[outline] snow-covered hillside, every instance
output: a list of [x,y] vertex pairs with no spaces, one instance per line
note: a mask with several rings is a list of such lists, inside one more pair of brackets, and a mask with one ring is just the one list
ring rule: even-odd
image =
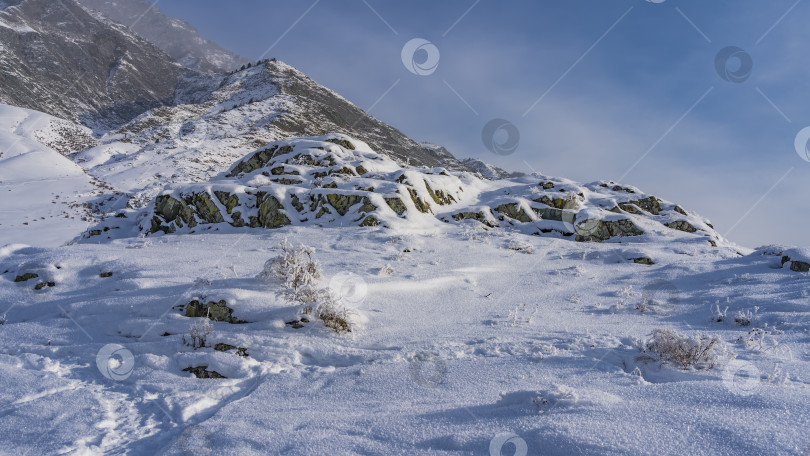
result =
[[[511,173],[476,159],[458,159],[440,144],[418,143],[283,62],[271,58],[220,74],[189,70],[123,26],[70,0],[0,0],[0,99],[70,119],[0,104],[0,455],[390,455],[810,455],[810,249],[771,245],[750,250],[723,238],[706,218],[627,184],[602,180],[586,183],[540,174]],[[139,30],[186,65],[208,72],[240,60],[197,35],[188,24],[161,15],[149,2],[97,0],[80,0],[124,21],[144,19]]]
[[[79,242],[52,249],[13,244],[0,248],[0,348],[1,453],[14,454],[423,454],[678,455],[801,454],[810,408],[810,382],[807,337],[810,320],[810,253],[773,245],[749,252],[721,238],[703,218],[628,186],[605,181],[586,184],[537,175],[495,181],[443,168],[406,167],[351,136],[333,134],[273,142],[241,158],[209,181],[172,185],[142,208],[125,209],[93,226]],[[53,119],[7,108],[7,136],[22,135],[21,143],[60,164],[70,161],[28,138],[55,141]],[[104,145],[78,155],[93,167],[116,162]],[[278,262],[284,242],[313,247]],[[17,226],[13,239],[37,239]],[[305,276],[278,276],[305,266]],[[33,127],[38,118],[51,128]]]
[[90,174],[129,194],[129,206],[140,207],[144,206],[168,184],[205,181],[225,170],[243,156],[277,140],[300,136],[313,136],[336,132],[349,134],[367,143],[380,153],[404,165],[437,167],[442,166],[452,170],[481,171],[502,177],[507,173],[493,168],[485,171],[479,164],[468,165],[454,157],[445,150],[416,143],[397,130],[370,116],[337,94],[313,81],[294,68],[280,61],[266,60],[248,68],[225,75],[198,75],[185,79],[178,89],[173,106],[164,106],[147,111],[127,124],[102,136],[100,146],[72,157]]
[[92,144],[93,140],[86,128],[37,112],[0,104],[0,244],[15,243],[26,243],[41,246],[56,246],[73,239],[94,222],[93,212],[86,206],[103,199],[98,195],[109,190],[89,176],[78,166],[63,155]]
[[128,220],[109,219],[94,228],[87,238],[102,233],[105,239],[133,235],[132,224],[137,222],[137,231],[144,234],[243,230],[253,228],[277,228],[288,225],[341,226],[380,226],[403,231],[437,227],[446,223],[463,224],[476,228],[513,231],[531,235],[564,238],[581,242],[623,241],[640,245],[631,261],[654,263],[644,252],[643,243],[670,242],[706,251],[724,242],[708,222],[676,205],[645,194],[635,188],[602,181],[584,185],[566,179],[535,175],[492,181],[468,172],[448,170],[444,168],[406,167],[387,156],[376,152],[363,142],[345,135],[331,134],[320,137],[287,139],[273,142],[235,162],[228,170],[206,182],[170,186],[142,210],[130,210],[118,214],[129,215]]

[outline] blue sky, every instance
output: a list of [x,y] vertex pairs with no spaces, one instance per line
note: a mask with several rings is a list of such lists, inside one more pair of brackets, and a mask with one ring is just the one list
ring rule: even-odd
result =
[[[657,3],[641,0],[494,1],[482,0],[409,1],[357,0],[288,1],[240,0],[223,8],[217,0],[162,0],[157,6],[167,14],[189,21],[202,35],[248,58],[278,57],[415,139],[444,145],[458,157],[476,157],[511,170],[566,177],[585,182],[601,179],[619,180],[697,212],[711,220],[721,235],[748,247],[776,243],[810,246],[810,205],[805,185],[810,179],[810,162],[801,159],[793,146],[797,132],[810,125],[810,28],[806,26],[810,3],[793,0],[667,0]],[[490,153],[481,140],[482,127],[493,118],[505,118],[518,128],[521,140],[515,153],[505,156]],[[431,41],[441,54],[434,73],[422,76],[407,71],[400,58],[403,45],[414,37]],[[729,82],[720,77],[714,63],[719,50],[734,45],[749,55],[753,64],[744,82]],[[741,61],[731,58],[725,68],[735,72]]]

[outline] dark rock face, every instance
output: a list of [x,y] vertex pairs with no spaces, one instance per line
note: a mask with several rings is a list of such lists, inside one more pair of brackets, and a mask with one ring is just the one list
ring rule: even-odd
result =
[[679,220],[666,224],[667,227],[674,229],[690,233],[694,233],[698,230],[688,222]]
[[87,124],[107,126],[123,123],[151,108],[172,101],[177,84],[184,70],[159,49],[120,26],[92,15],[73,0],[20,0],[0,11],[0,19],[9,26],[0,28],[0,102],[32,109],[73,121],[84,120]]
[[210,300],[206,305],[195,299],[188,303],[185,307],[185,316],[195,318],[200,317],[207,318],[213,321],[218,321],[238,324],[243,322],[232,316],[233,309],[229,308],[225,300],[221,300],[216,302]]
[[650,265],[654,265],[655,264],[653,260],[651,258],[647,257],[639,257],[630,259],[636,264]]
[[227,378],[215,371],[211,371],[207,370],[208,366],[197,366],[193,367],[189,367],[182,370],[194,374],[196,378],[203,379],[222,379]]
[[367,114],[359,108],[334,92],[318,84],[302,73],[284,64],[272,61],[266,63],[268,71],[275,75],[275,83],[281,96],[291,97],[299,108],[296,112],[282,113],[272,124],[286,132],[286,136],[318,136],[333,132],[340,132],[364,141],[374,150],[391,156],[403,163],[416,166],[443,167],[461,170],[476,171],[463,164],[446,151],[426,146],[413,141],[398,130]]
[[644,232],[636,226],[631,220],[627,219],[612,221],[608,221],[593,219],[582,221],[576,228],[576,241],[581,242],[602,242],[616,236],[621,237],[642,235]]
[[789,256],[783,256],[781,262],[784,267],[785,262],[786,263],[790,262],[790,270],[797,272],[810,272],[810,263],[799,261],[795,261],[791,260]]
[[246,59],[223,49],[217,44],[200,37],[196,29],[185,21],[165,16],[153,2],[142,0],[79,0],[83,6],[97,11],[112,20],[127,27],[140,36],[160,48],[181,65],[202,72],[225,72],[230,71],[248,63]]

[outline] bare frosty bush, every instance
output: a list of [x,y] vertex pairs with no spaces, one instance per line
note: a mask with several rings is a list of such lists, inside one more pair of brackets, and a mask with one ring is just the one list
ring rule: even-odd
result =
[[728,309],[727,305],[722,311],[720,308],[719,304],[716,304],[714,309],[712,311],[712,320],[718,322],[722,322],[726,320],[727,316]]
[[741,326],[750,326],[755,319],[759,308],[755,306],[753,310],[738,311],[734,319],[735,323]]
[[345,333],[352,332],[352,326],[351,322],[352,312],[351,310],[335,302],[333,298],[327,293],[328,298],[321,301],[315,308],[315,313],[319,319],[323,321],[324,325],[338,333]]
[[278,280],[288,289],[295,290],[308,285],[319,279],[322,275],[320,265],[311,257],[315,250],[311,247],[301,245],[297,247],[290,245],[285,238],[280,244],[281,255],[266,262],[262,271],[258,274],[257,279],[266,282]]
[[719,338],[707,336],[698,332],[695,336],[687,336],[668,329],[656,329],[649,340],[640,348],[645,354],[638,359],[652,359],[664,362],[670,362],[680,365],[681,368],[686,369],[693,367],[698,369],[715,367],[726,353]]
[[329,290],[318,285],[318,281],[322,276],[320,264],[312,256],[315,250],[311,247],[301,245],[297,247],[291,246],[286,239],[279,246],[282,252],[278,257],[268,260],[259,274],[257,279],[267,282],[277,281],[281,282],[283,289],[282,293],[285,299],[293,304],[302,306],[303,313],[308,316],[313,314],[323,322],[325,326],[339,333],[346,333],[352,331],[351,317],[352,311],[338,303]]
[[208,336],[213,332],[213,326],[207,316],[202,322],[196,322],[189,328],[189,337],[187,340],[185,332],[182,336],[182,340],[184,344],[191,347],[195,350],[206,346]]

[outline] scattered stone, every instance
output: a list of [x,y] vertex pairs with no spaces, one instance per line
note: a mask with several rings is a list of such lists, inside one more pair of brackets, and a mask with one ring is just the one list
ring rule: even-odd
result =
[[190,372],[195,375],[196,378],[201,379],[222,379],[227,378],[215,371],[207,371],[207,365],[202,366],[190,367],[183,369],[183,371]]
[[631,258],[632,261],[636,264],[650,265],[654,265],[655,264],[653,260],[651,258],[647,257],[640,257],[636,258]]
[[783,266],[786,263],[790,262],[790,269],[795,272],[810,272],[810,263],[799,261],[795,261],[791,260],[789,256],[783,256],[781,261]]
[[24,273],[26,274],[19,275],[15,278],[14,282],[24,282],[39,277],[38,274],[32,273]]
[[457,221],[470,219],[478,221],[487,226],[493,228],[497,226],[497,225],[489,221],[481,211],[477,212],[460,212],[452,215],[453,219]]
[[355,150],[355,148],[354,144],[349,141],[344,139],[333,138],[331,139],[327,139],[324,141],[336,144],[348,150]]
[[214,321],[226,322],[234,324],[245,323],[244,321],[239,320],[232,316],[233,310],[227,306],[225,300],[221,300],[216,302],[211,301],[204,305],[196,299],[189,302],[185,307],[185,316],[195,318],[206,317]]
[[237,347],[229,344],[221,343],[217,343],[214,347],[215,351],[228,352],[226,351],[236,350],[236,353],[238,356],[245,357],[249,356],[247,352],[247,348],[243,347]]
[[589,219],[580,223],[576,228],[576,242],[603,242],[615,236],[621,237],[642,235],[644,232],[634,225],[632,221],[625,219],[614,221],[605,221],[594,219]]
[[46,287],[53,287],[55,286],[55,282],[41,282],[34,286],[35,291],[36,290],[40,290]]
[[495,211],[503,214],[507,216],[512,219],[517,220],[524,223],[533,221],[517,203],[510,203],[501,205],[495,208]]
[[661,209],[659,200],[653,196],[647,198],[618,204],[619,208],[624,211],[634,214],[640,214],[638,208],[653,215],[659,215]]
[[393,197],[391,198],[385,198],[385,201],[392,210],[397,213],[397,215],[401,216],[405,213],[407,209],[401,199],[397,197]]
[[543,195],[543,196],[539,198],[534,200],[535,201],[556,209],[576,209],[579,207],[579,203],[575,197],[563,198],[551,198],[547,195]]
[[107,272],[104,272],[100,273],[100,277],[103,278],[108,278],[112,276],[113,274],[112,270]]
[[690,233],[694,233],[698,230],[688,222],[683,220],[680,220],[664,224],[668,227],[673,229],[682,231]]

